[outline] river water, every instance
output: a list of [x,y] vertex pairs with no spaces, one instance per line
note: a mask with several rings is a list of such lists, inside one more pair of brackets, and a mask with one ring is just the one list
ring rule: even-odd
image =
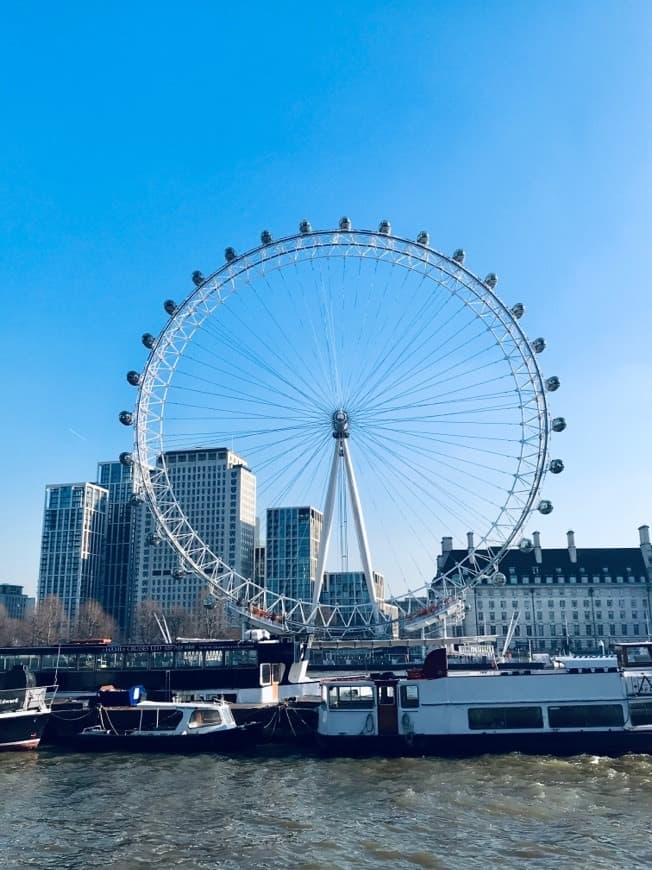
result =
[[35,753],[0,755],[1,820],[0,827],[0,865],[4,868],[85,868],[96,866],[123,868],[315,868],[550,868],[649,868],[652,864],[652,756],[627,756],[617,759],[584,756],[568,759],[506,755],[462,760],[424,759],[323,759],[302,755],[264,757],[81,755],[44,748]]

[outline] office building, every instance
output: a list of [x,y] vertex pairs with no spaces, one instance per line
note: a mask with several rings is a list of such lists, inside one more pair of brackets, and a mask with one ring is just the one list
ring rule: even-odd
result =
[[106,526],[102,564],[102,574],[100,588],[99,601],[108,615],[114,619],[123,635],[128,632],[131,605],[130,600],[130,566],[133,544],[134,522],[134,479],[133,466],[125,465],[118,461],[98,462],[97,483],[108,491]]
[[271,591],[297,600],[310,601],[313,595],[323,517],[321,512],[310,506],[300,507],[280,507],[267,509],[265,561],[265,577],[266,587]]
[[[214,449],[198,448],[166,452],[165,459],[170,485],[193,529],[208,546],[241,576],[252,578],[254,569],[254,555],[256,479],[244,459],[226,448]],[[133,591],[132,608],[146,601],[157,601],[164,611],[179,606],[191,610],[198,607],[207,593],[205,582],[193,573],[157,526],[148,506],[142,500],[135,509],[132,587]]]
[[33,609],[34,605],[34,599],[24,594],[22,585],[16,585],[4,583],[0,583],[0,606],[4,606],[8,616],[14,619],[23,619],[27,617]]
[[[348,571],[346,572],[325,572],[322,590],[321,601],[324,605],[350,607],[369,604],[369,595],[364,571]],[[384,601],[384,576],[373,571],[373,578],[376,601],[380,602]]]
[[86,482],[69,484],[47,485],[46,492],[38,587],[39,601],[51,595],[61,599],[66,617],[72,622],[78,614],[80,605],[88,600],[97,600],[101,593],[102,563],[106,525],[108,497],[108,489],[93,483]]

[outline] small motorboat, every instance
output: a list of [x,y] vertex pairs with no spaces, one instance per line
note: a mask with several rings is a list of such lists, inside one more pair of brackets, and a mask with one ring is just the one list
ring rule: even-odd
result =
[[127,706],[109,706],[99,703],[96,708],[99,724],[85,729],[70,739],[73,748],[94,751],[178,752],[213,751],[224,752],[250,747],[256,743],[259,729],[255,722],[237,726],[230,706],[225,700],[189,702],[165,701],[161,702],[144,700],[134,695],[131,689],[131,703]]
[[51,706],[56,690],[54,686],[36,686],[34,675],[23,665],[17,665],[11,669],[0,674],[0,751],[13,750],[37,749],[51,712]]

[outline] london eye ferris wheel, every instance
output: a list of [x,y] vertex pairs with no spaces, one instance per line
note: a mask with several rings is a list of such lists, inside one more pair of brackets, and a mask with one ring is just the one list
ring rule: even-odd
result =
[[[441,538],[465,543],[469,529],[475,532],[474,548],[461,548],[439,576],[460,592],[483,576],[501,582],[498,564],[533,510],[548,514],[553,504],[539,496],[546,471],[561,472],[563,461],[550,458],[549,433],[565,429],[564,418],[550,419],[546,395],[559,387],[558,377],[544,377],[537,359],[546,346],[543,338],[529,339],[522,328],[523,304],[506,305],[497,295],[495,274],[480,279],[467,268],[461,249],[446,257],[432,248],[426,231],[414,241],[396,235],[386,220],[374,231],[353,229],[349,218],[342,218],[337,229],[319,231],[303,220],[298,233],[276,240],[265,230],[259,246],[241,255],[227,247],[224,264],[207,277],[194,272],[192,292],[181,302],[165,301],[168,319],[158,336],[142,336],[149,354],[141,372],[130,371],[126,379],[138,390],[134,410],[121,412],[120,421],[134,428],[134,449],[120,458],[133,466],[160,530],[176,550],[181,563],[246,619],[280,634],[308,630],[327,638],[389,632],[398,621],[409,631],[440,618],[446,607],[428,607]],[[296,599],[240,573],[194,527],[175,489],[167,458],[173,450],[225,446],[244,459],[256,476],[258,514],[270,507],[311,505],[324,516],[310,595]],[[353,572],[364,578],[365,600],[343,604],[322,601],[323,572]]]

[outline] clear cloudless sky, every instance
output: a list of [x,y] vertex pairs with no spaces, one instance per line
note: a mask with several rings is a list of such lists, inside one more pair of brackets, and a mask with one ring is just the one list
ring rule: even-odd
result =
[[63,2],[27,2],[0,7],[0,342],[2,389],[0,488],[0,580],[36,588],[45,484],[95,479],[96,463],[130,448],[130,432],[117,422],[117,412],[134,401],[124,373],[145,361],[140,335],[163,326],[162,300],[187,295],[192,270],[213,271],[222,263],[226,244],[245,251],[267,227],[277,236],[294,231],[302,217],[325,229],[348,213],[356,226],[375,228],[382,217],[409,238],[426,227],[433,246],[447,253],[464,246],[469,268],[481,275],[497,271],[504,301],[526,304],[525,330],[545,337],[544,373],[560,375],[562,387],[552,398],[552,411],[568,417],[568,430],[555,439],[553,453],[566,461],[565,474],[546,479],[544,494],[556,504],[552,515],[534,520],[545,546],[564,546],[566,529],[575,529],[578,546],[637,545],[637,525],[651,521],[650,205],[652,201],[652,4],[643,0],[582,0],[278,3]]

